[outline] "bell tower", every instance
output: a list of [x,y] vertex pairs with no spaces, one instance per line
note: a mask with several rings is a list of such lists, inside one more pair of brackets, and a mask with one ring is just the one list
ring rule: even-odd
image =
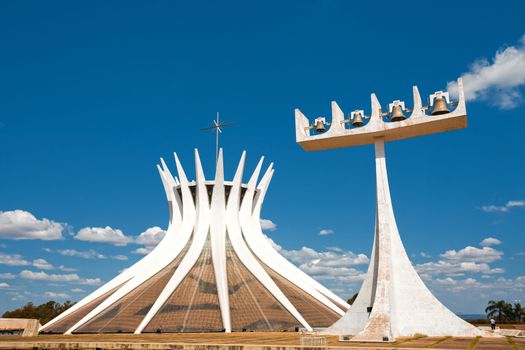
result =
[[[366,277],[362,285],[357,298],[345,315],[326,330],[329,334],[353,335],[351,341],[389,342],[400,336],[411,336],[417,333],[432,336],[475,336],[481,334],[478,329],[461,319],[439,302],[426,286],[413,267],[405,251],[396,223],[390,193],[387,172],[385,146],[386,142],[465,128],[467,124],[466,108],[462,80],[458,79],[459,98],[458,102],[451,102],[447,92],[438,91],[430,96],[428,105],[423,106],[417,86],[413,87],[413,109],[406,108],[404,101],[396,100],[388,105],[388,110],[384,113],[375,94],[371,94],[371,116],[365,116],[362,110],[351,112],[348,119],[344,119],[344,114],[335,101],[332,104],[332,119],[329,123],[318,117],[313,126],[299,109],[295,109],[296,141],[305,151],[314,151],[371,144],[375,147],[376,185],[376,217],[371,260]],[[450,105],[456,108],[452,111],[448,110]],[[411,113],[408,117],[404,113]]]

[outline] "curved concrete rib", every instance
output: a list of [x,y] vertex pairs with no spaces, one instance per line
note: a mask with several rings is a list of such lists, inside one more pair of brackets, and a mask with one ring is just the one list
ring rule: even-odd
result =
[[157,165],[159,172],[162,170],[161,178],[166,182],[165,186],[165,190],[171,205],[171,210],[170,214],[171,218],[170,223],[175,225],[179,225],[182,221],[182,201],[179,194],[174,187],[180,184],[172,175],[169,169],[166,165],[163,159],[161,158],[162,169]]
[[65,318],[96,299],[120,285],[128,281],[135,276],[137,269],[138,271],[143,264],[149,260],[145,257],[133,265],[111,280],[107,283],[90,294],[70,308],[62,313],[58,316],[52,320],[47,323],[39,329],[39,332],[45,331],[57,322]]
[[[257,194],[254,201],[254,207],[252,215],[252,227],[255,227],[254,232],[258,233],[258,236],[264,235],[261,227],[260,220],[262,204],[274,172],[273,167],[273,163],[271,163],[262,178],[257,187]],[[310,281],[309,284],[313,285],[315,289],[334,301],[343,306],[350,307],[346,302],[320,283],[309,276],[293,264],[284,258],[279,254],[281,261],[286,261],[285,265],[289,266],[295,270],[295,273]],[[333,310],[340,314],[341,310],[339,311]],[[269,247],[274,251],[273,247]]]
[[234,177],[226,211],[227,231],[233,248],[242,263],[263,286],[273,295],[275,299],[279,301],[291,315],[300,322],[302,326],[310,330],[312,329],[308,324],[263,268],[252,254],[246,245],[241,234],[239,222],[239,216],[240,204],[239,202],[242,177],[245,159],[245,152],[243,152],[238,168]]
[[153,276],[175,259],[185,246],[193,231],[193,227],[195,220],[195,208],[193,204],[193,200],[188,186],[188,182],[177,156],[175,155],[179,176],[181,179],[181,189],[184,204],[183,209],[183,216],[179,235],[167,233],[164,238],[154,250],[144,258],[145,262],[137,266],[135,274],[129,281],[90,312],[68,330],[65,334],[70,334],[91,320]]
[[215,182],[212,194],[210,216],[210,229],[212,252],[212,258],[217,287],[219,302],[221,310],[221,315],[225,332],[231,332],[230,308],[229,301],[228,286],[226,264],[226,229],[225,210],[226,208],[225,197],[223,152],[220,148],[217,162]]
[[267,190],[271,179],[273,175],[273,164],[271,162],[261,180],[257,186],[257,191],[253,200],[252,216],[260,217],[260,215],[265,196]]
[[157,299],[135,331],[135,334],[140,334],[153,318],[160,310],[183,280],[188,274],[196,263],[201,255],[205,244],[208,237],[210,221],[210,209],[203,170],[197,150],[195,150],[196,186],[196,199],[197,207],[195,232],[189,249],[173,275],[165,286]]
[[[130,268],[96,291],[58,318],[47,324],[51,325],[115,287],[121,287],[67,330],[66,334],[83,330],[84,326],[104,313],[134,290],[166,267],[176,259],[180,259],[180,263],[134,332],[141,333],[159,312],[184,280],[200,258],[208,238],[211,245],[211,255],[216,283],[222,323],[226,332],[231,332],[231,322],[226,253],[226,240],[228,236],[233,251],[245,267],[276,300],[306,329],[311,330],[310,326],[264,268],[268,266],[274,271],[329,308],[338,313],[342,312],[331,300],[338,300],[318,289],[318,283],[281,256],[271,247],[261,230],[259,221],[262,203],[274,172],[272,163],[259,183],[257,182],[262,165],[262,157],[249,181],[245,194],[241,199],[243,175],[247,153],[243,152],[233,180],[225,185],[223,163],[223,154],[221,148],[217,161],[216,176],[211,198],[207,191],[210,181],[206,181],[198,152],[195,149],[195,163],[196,179],[195,183],[190,183],[176,154],[174,156],[180,181],[173,177],[165,162],[161,158],[161,165],[157,166],[170,207],[170,223],[165,236],[153,251]],[[195,199],[191,193],[195,185]],[[226,189],[230,194],[226,200]],[[261,256],[267,252],[268,257]]]
[[[271,245],[262,231],[260,227],[259,209],[252,215],[251,210],[253,199],[253,194],[255,187],[255,181],[254,176],[258,174],[260,167],[259,165],[254,174],[250,180],[240,211],[240,222],[244,238],[250,248],[259,259],[266,265],[290,282],[302,289],[329,308],[335,312],[342,316],[345,312],[328,299],[328,298],[316,289],[317,283],[310,277],[301,270],[278,253]],[[265,181],[266,183],[270,182],[273,171],[271,171]],[[264,200],[264,193],[267,191],[261,189],[261,194],[260,201]],[[267,189],[267,184],[262,187]],[[346,303],[341,300],[343,306]]]
[[[127,269],[77,303],[73,306],[40,328],[40,331],[44,331],[49,328],[57,322],[77,311],[81,308],[120,285],[120,289],[132,279],[146,267],[150,265],[156,258],[158,251],[163,251],[165,246],[169,245],[170,239],[166,236],[172,236],[174,231],[173,224],[177,225],[180,221],[180,216],[174,218],[172,214],[177,212],[172,208],[176,205],[173,201],[173,191],[170,187],[169,181],[164,171],[157,165],[158,170],[166,193],[166,196],[170,206],[170,223],[165,236],[161,242],[154,249],[151,253],[147,255]],[[68,332],[72,331],[72,327]],[[116,290],[113,294],[117,292]]]
[[[169,225],[177,227],[182,222],[181,209],[180,207],[181,201],[174,197],[178,197],[178,193],[174,189],[174,185],[173,178],[169,179],[169,175],[164,172],[158,164],[157,167],[165,190],[170,212]],[[174,232],[168,229],[167,232]]]

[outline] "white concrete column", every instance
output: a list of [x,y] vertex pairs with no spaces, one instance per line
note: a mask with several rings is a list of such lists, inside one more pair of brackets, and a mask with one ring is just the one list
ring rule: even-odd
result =
[[328,328],[327,333],[355,335],[351,341],[365,341],[374,342],[393,341],[400,336],[411,336],[417,333],[433,336],[473,336],[481,334],[479,330],[458,317],[437,300],[425,285],[415,270],[407,255],[400,237],[395,218],[389,189],[384,142],[383,138],[375,138],[376,188],[377,193],[375,234],[370,265],[364,282],[354,303],[344,317]]
[[391,323],[391,283],[392,279],[391,262],[391,229],[396,226],[393,213],[389,190],[385,156],[384,141],[382,138],[375,138],[376,189],[377,195],[376,214],[376,242],[378,252],[377,271],[375,267],[372,273],[376,275],[372,278],[375,285],[372,292],[374,298],[371,305],[372,309],[367,323],[363,330],[354,337],[357,342],[358,340],[377,341],[392,340]]

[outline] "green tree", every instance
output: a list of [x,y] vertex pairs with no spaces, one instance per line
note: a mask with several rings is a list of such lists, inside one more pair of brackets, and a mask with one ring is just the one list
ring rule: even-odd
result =
[[1,317],[8,318],[23,318],[38,319],[42,325],[46,323],[60,314],[75,304],[71,301],[67,301],[63,304],[53,301],[49,301],[37,306],[30,302],[20,308],[10,311],[6,311]]
[[352,305],[355,301],[358,295],[358,293],[355,293],[351,298],[347,300],[347,303],[350,305]]
[[496,300],[490,300],[486,309],[485,310],[488,318],[496,317],[499,323],[503,321],[503,320],[507,320],[512,319],[513,313],[513,308],[511,304],[503,300],[494,301]]
[[525,316],[525,309],[521,304],[520,302],[515,302],[513,308],[513,315],[516,321],[521,322]]

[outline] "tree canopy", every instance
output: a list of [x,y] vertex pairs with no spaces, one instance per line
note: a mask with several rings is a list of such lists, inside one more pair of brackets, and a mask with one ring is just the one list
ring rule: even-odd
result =
[[485,310],[488,318],[495,318],[499,322],[521,322],[525,315],[524,309],[518,301],[515,302],[514,305],[503,300],[490,300],[486,309]]
[[37,306],[30,302],[20,308],[10,311],[6,311],[1,317],[8,318],[21,318],[38,319],[42,325],[46,323],[60,314],[75,304],[70,301],[66,301],[62,304],[54,301],[49,301]]
[[355,293],[352,297],[347,300],[347,303],[350,305],[352,305],[355,301],[358,295],[358,293]]

